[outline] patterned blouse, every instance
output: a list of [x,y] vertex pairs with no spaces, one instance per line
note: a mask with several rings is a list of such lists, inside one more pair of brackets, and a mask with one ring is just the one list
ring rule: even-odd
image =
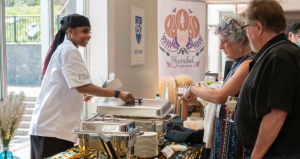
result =
[[[225,104],[224,102],[221,106],[220,111],[219,118],[215,117],[215,124],[214,133],[213,146],[211,150],[210,157],[208,158],[213,159],[244,159],[244,151],[242,146],[237,139],[237,137],[235,131],[234,123],[225,121],[223,120],[227,118],[227,112],[225,108]],[[244,61],[249,60],[254,58],[254,53],[250,53],[245,56],[239,58],[234,62],[230,71],[224,81],[223,86],[233,75],[237,69]]]

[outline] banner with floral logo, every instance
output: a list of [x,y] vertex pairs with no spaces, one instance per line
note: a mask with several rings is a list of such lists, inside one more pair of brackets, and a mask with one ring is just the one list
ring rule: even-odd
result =
[[180,74],[185,74],[191,76],[195,82],[204,80],[205,72],[205,57],[204,48],[205,44],[206,10],[206,5],[204,2],[200,2],[163,0],[158,0],[158,46],[159,80],[164,76],[172,76],[174,77]]

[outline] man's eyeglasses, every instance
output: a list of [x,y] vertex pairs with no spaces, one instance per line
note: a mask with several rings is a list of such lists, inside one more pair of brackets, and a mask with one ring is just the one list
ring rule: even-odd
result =
[[298,34],[294,34],[294,36],[298,39],[300,39],[300,35]]

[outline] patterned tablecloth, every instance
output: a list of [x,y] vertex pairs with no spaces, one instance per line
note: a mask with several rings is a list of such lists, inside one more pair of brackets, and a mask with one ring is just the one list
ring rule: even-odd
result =
[[[191,159],[199,159],[202,150],[202,146],[198,144],[194,144],[188,143],[189,144],[182,143],[179,145],[185,145],[189,148],[186,151],[182,152],[175,152],[172,157],[168,158],[171,159],[186,159],[184,158]],[[52,157],[48,158],[49,159],[83,159],[83,153],[82,149],[78,148],[74,148],[70,149],[66,150],[68,151],[62,152]],[[158,158],[160,158],[161,155],[163,155],[161,151],[164,147],[171,144],[176,144],[172,142],[166,140],[165,143],[159,146],[159,155],[155,157],[153,157],[153,159]],[[90,154],[90,159],[92,159],[96,158],[96,153],[95,151],[91,151]],[[138,157],[132,156],[132,159],[138,159]],[[123,159],[122,157],[121,159]]]
[[[48,158],[49,159],[79,159],[83,158],[83,150],[81,148],[77,147],[73,148],[66,150],[68,151],[62,152],[52,157]],[[88,154],[90,154],[90,158],[92,159],[96,157],[96,152],[94,151],[92,151]]]

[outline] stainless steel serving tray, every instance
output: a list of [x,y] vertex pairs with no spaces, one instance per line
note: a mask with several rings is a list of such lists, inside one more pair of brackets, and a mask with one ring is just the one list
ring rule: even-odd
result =
[[82,122],[81,126],[81,130],[85,131],[86,132],[92,132],[109,134],[109,133],[113,134],[125,132],[129,132],[135,128],[135,121],[131,119],[125,119],[115,118],[114,116],[106,114],[106,115],[101,116],[100,118],[96,116],[96,117],[90,119]]
[[124,119],[116,118],[112,115],[107,114],[105,115],[98,115],[91,118],[87,120],[82,122],[81,127],[82,128],[75,128],[73,129],[73,133],[77,134],[77,135],[79,139],[79,145],[82,147],[87,147],[88,149],[99,150],[103,150],[104,148],[101,141],[98,134],[102,134],[110,140],[113,146],[116,146],[120,148],[125,149],[132,147],[135,144],[136,140],[136,135],[142,134],[144,132],[140,132],[141,128],[142,127],[135,126],[135,121],[131,119]]
[[98,104],[97,109],[97,114],[110,114],[118,116],[139,117],[158,118],[162,118],[166,117],[166,115],[170,113],[172,109],[171,104],[169,100],[161,99],[142,99],[141,103],[135,102],[137,103],[131,104],[126,104],[122,101],[121,100],[116,98],[113,98]]
[[135,125],[141,127],[142,127],[141,131],[152,132],[162,133],[166,133],[167,131],[167,127],[168,123],[174,123],[175,121],[179,116],[176,114],[169,114],[162,118],[157,118],[139,117],[132,117],[118,116],[115,117],[119,118],[128,119],[132,119],[135,121]]

